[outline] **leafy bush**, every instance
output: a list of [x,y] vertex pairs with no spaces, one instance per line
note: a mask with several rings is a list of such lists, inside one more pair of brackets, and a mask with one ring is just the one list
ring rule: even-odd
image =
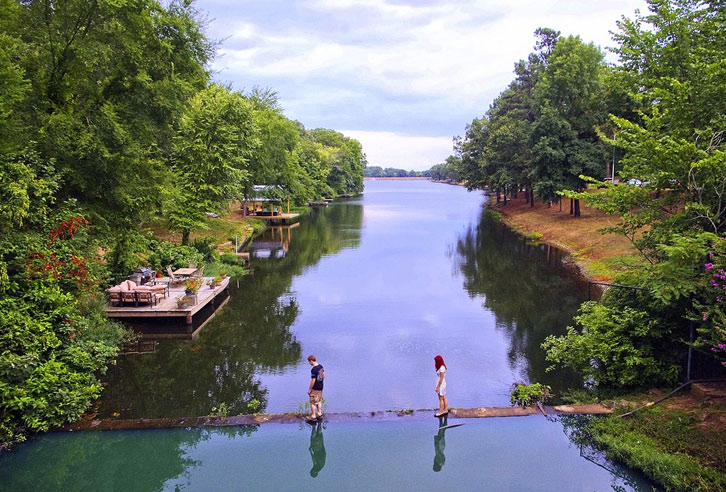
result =
[[192,248],[196,249],[199,253],[203,255],[203,262],[213,262],[218,260],[219,255],[214,244],[214,238],[207,237],[205,238],[199,238],[192,240],[191,245]]
[[99,287],[104,271],[96,255],[97,247],[85,232],[89,224],[79,217],[69,217],[60,221],[44,235],[11,231],[0,239],[0,265],[7,274],[7,283],[0,285],[0,389],[0,448],[24,439],[26,432],[43,431],[79,418],[101,392],[101,385],[98,376],[115,355],[127,332],[119,325],[108,321],[103,312]]
[[204,255],[194,248],[189,246],[183,246],[163,241],[160,241],[152,246],[152,251],[148,258],[149,265],[157,271],[164,272],[166,267],[170,266],[172,270],[188,266],[191,263],[202,263],[204,259]]
[[551,386],[536,383],[528,385],[524,383],[515,383],[511,392],[510,401],[512,405],[525,406],[529,406],[534,405],[539,402],[544,404],[551,396]]

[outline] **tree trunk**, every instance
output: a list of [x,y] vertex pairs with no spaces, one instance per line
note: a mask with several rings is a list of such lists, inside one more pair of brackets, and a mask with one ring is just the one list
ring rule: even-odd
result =
[[575,200],[574,201],[574,215],[575,217],[579,217],[581,216],[580,207],[580,201],[581,200],[577,199]]
[[531,185],[529,189],[530,195],[530,208],[533,208],[534,206],[534,195],[533,188]]
[[562,212],[562,197],[560,197],[559,200],[559,212]]
[[190,230],[186,229],[182,231],[182,239],[181,244],[184,245],[188,245],[189,242]]
[[529,186],[525,185],[525,202],[528,203],[530,202]]
[[507,204],[507,190],[506,186],[504,186],[503,192],[504,202],[505,207]]
[[574,206],[573,199],[570,198],[570,209],[569,214],[572,215],[574,214]]
[[497,187],[496,192],[496,202],[497,204],[500,203],[501,199],[500,194],[500,187]]

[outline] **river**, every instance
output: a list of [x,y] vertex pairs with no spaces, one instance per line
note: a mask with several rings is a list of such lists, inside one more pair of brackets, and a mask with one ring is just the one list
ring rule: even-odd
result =
[[[562,372],[547,372],[540,344],[546,335],[563,332],[585,295],[585,284],[562,266],[562,253],[544,245],[528,244],[485,211],[486,196],[458,187],[419,181],[368,181],[364,195],[318,209],[291,230],[269,230],[253,246],[253,274],[232,281],[229,299],[192,340],[159,340],[153,353],[120,356],[109,372],[98,412],[102,416],[126,418],[297,411],[305,400],[310,370],[305,358],[312,352],[325,367],[326,412],[433,408],[436,404],[433,356],[441,353],[448,364],[448,398],[453,407],[508,405],[511,383],[540,381],[552,385],[556,395],[582,382]],[[166,429],[46,434],[35,437],[0,459],[0,489],[14,491],[290,490],[526,490],[530,491],[653,490],[644,476],[611,462],[591,447],[571,444],[579,424],[571,418],[531,417],[452,420],[464,426],[447,430],[426,411],[402,417],[384,411],[374,419],[346,418],[309,426],[303,422],[215,428]]]
[[521,381],[549,383],[557,395],[581,382],[562,371],[549,372],[540,345],[547,335],[563,333],[586,294],[586,284],[562,265],[562,252],[543,244],[529,244],[498,221],[485,209],[486,197],[482,192],[467,192],[464,188],[425,181],[367,181],[364,195],[317,209],[293,229],[271,230],[257,240],[252,259],[253,274],[231,282],[229,301],[201,331],[197,341],[159,341],[155,353],[121,356],[108,375],[99,415],[125,418],[182,417],[206,415],[223,404],[231,414],[261,411],[272,413],[297,411],[306,400],[310,369],[305,357],[314,353],[326,369],[325,396],[328,411],[360,411],[436,407],[433,357],[440,353],[446,361],[449,402],[454,407],[508,406],[511,384]]

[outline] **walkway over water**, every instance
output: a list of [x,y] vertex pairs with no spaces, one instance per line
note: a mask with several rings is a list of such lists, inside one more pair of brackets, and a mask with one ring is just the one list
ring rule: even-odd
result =
[[[84,418],[61,429],[67,431],[120,430],[174,428],[219,427],[254,425],[270,423],[298,423],[304,420],[304,416],[290,413],[286,414],[258,414],[223,417],[207,416],[188,418],[126,419],[104,419]],[[484,407],[465,409],[450,409],[449,417],[457,419],[505,417],[517,417],[533,415],[543,412],[547,415],[599,415],[612,413],[611,409],[599,404],[577,405],[546,406],[541,410],[536,407]],[[324,422],[373,421],[389,421],[407,417],[415,417],[432,416],[434,409],[407,410],[363,412],[325,413]]]

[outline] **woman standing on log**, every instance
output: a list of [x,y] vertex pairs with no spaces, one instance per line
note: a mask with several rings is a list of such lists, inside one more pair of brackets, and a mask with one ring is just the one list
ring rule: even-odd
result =
[[434,359],[435,363],[436,373],[438,377],[435,389],[439,399],[439,412],[435,414],[435,417],[440,417],[448,414],[448,403],[446,393],[446,384],[445,375],[447,368],[445,363],[441,355],[437,355]]

